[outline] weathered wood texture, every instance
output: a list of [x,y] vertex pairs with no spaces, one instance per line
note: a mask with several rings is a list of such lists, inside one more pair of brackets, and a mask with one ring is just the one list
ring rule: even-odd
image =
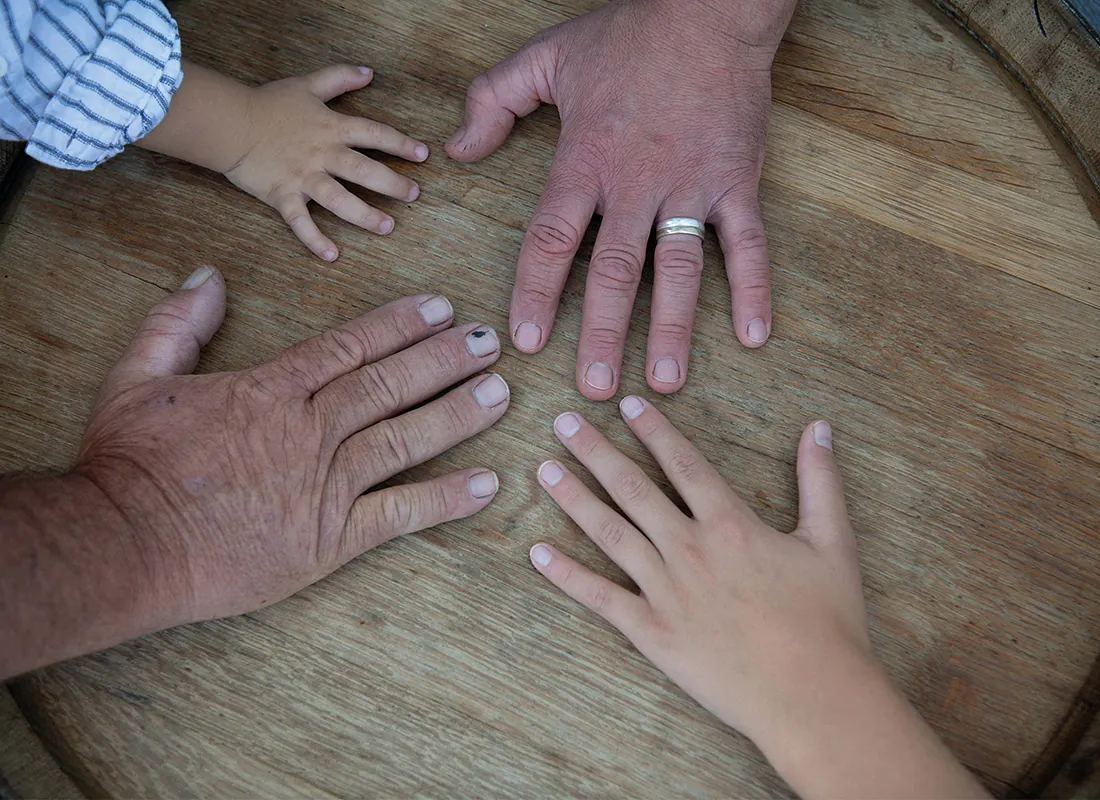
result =
[[[903,0],[804,0],[776,61],[774,115],[761,195],[775,270],[776,336],[761,352],[744,351],[730,335],[728,290],[711,241],[694,339],[692,377],[677,398],[656,400],[772,524],[790,527],[795,515],[794,454],[799,427],[818,415],[832,419],[860,541],[875,643],[893,674],[961,758],[998,794],[1026,788],[1055,734],[1076,717],[1100,647],[1100,542],[1096,535],[1100,492],[1100,337],[1098,333],[1100,234],[1067,164],[997,66],[945,17]],[[787,792],[749,743],[712,721],[608,628],[538,579],[526,562],[527,547],[545,537],[610,573],[606,560],[541,496],[532,471],[545,454],[562,455],[548,428],[557,411],[578,407],[652,471],[652,462],[623,430],[613,405],[586,403],[573,389],[573,362],[590,235],[569,283],[550,346],[536,358],[506,350],[499,367],[513,388],[513,407],[500,425],[412,475],[432,475],[457,465],[490,464],[502,475],[502,492],[491,508],[473,519],[389,544],[282,604],[245,617],[170,631],[20,679],[11,689],[34,727],[84,791],[98,795],[617,796],[670,798],[782,795]],[[395,234],[379,239],[319,213],[344,250],[339,262],[326,265],[305,254],[274,213],[202,170],[134,150],[89,175],[38,168],[3,224],[0,335],[0,470],[52,470],[70,462],[98,382],[149,305],[201,263],[216,264],[228,278],[231,310],[201,369],[237,369],[271,356],[288,344],[395,297],[429,288],[452,297],[460,319],[481,319],[505,330],[514,262],[524,227],[552,156],[558,126],[551,108],[523,121],[501,153],[473,167],[447,161],[438,145],[425,166],[396,165],[421,181],[423,197],[410,207],[379,201],[398,220]],[[175,5],[190,57],[255,82],[344,60],[376,67],[376,85],[338,103],[439,144],[459,120],[465,84],[537,30],[597,5],[597,1],[292,0],[282,3],[187,1]],[[650,290],[646,281],[629,344],[623,392],[640,392]]]

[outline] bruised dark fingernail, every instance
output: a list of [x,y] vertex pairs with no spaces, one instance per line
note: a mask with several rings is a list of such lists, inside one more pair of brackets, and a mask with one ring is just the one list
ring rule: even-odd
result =
[[447,321],[453,317],[453,309],[451,304],[445,297],[437,296],[429,299],[420,304],[418,310],[424,322],[430,326],[435,326]]
[[473,393],[478,404],[484,408],[494,408],[507,400],[509,396],[509,390],[505,381],[498,374],[491,374],[474,388]]
[[599,390],[606,390],[611,388],[613,381],[613,372],[608,364],[601,362],[594,362],[589,364],[585,371],[584,378],[585,383],[594,389]]
[[471,476],[468,481],[468,489],[472,497],[481,499],[495,495],[499,489],[499,479],[495,472],[489,471],[484,471]]
[[749,340],[758,344],[764,343],[768,337],[767,327],[763,319],[759,318],[754,318],[748,325],[747,331]]
[[208,266],[202,266],[192,272],[186,280],[181,285],[181,290],[188,290],[197,288],[202,285],[214,274],[214,270]]
[[496,331],[484,325],[466,334],[466,346],[469,353],[477,357],[483,357],[498,351],[500,346]]

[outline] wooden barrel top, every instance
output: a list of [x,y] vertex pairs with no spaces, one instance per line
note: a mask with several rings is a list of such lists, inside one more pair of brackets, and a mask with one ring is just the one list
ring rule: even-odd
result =
[[[833,421],[860,545],[875,645],[894,676],[962,760],[998,794],[1093,793],[1100,642],[1100,233],[1096,221],[1088,85],[1076,95],[1030,86],[1058,124],[1072,129],[1068,146],[996,63],[942,13],[908,0],[804,0],[776,60],[772,130],[761,193],[774,266],[775,336],[760,352],[741,349],[730,332],[728,294],[717,248],[709,241],[688,386],[674,398],[656,400],[771,524],[791,527],[795,512],[794,453],[800,426],[821,415]],[[615,571],[538,490],[532,471],[543,457],[562,454],[549,433],[554,414],[578,407],[652,471],[653,464],[617,422],[614,405],[584,402],[573,389],[573,365],[590,234],[568,286],[549,349],[533,358],[506,348],[498,369],[512,384],[513,408],[495,428],[412,475],[483,462],[501,473],[502,493],[480,516],[386,545],[284,603],[243,617],[168,631],[15,680],[0,712],[7,738],[32,730],[62,769],[0,761],[0,794],[153,796],[625,796],[649,798],[781,795],[787,791],[749,743],[709,718],[604,624],[566,600],[528,568],[527,547],[545,537],[611,574]],[[248,367],[295,341],[401,295],[431,289],[452,297],[459,319],[481,319],[505,331],[515,255],[554,150],[558,122],[552,108],[533,114],[496,156],[469,167],[445,159],[440,144],[458,122],[466,83],[538,29],[599,5],[597,0],[321,0],[284,2],[189,0],[174,5],[189,57],[253,82],[345,61],[375,66],[375,86],[337,103],[436,144],[426,166],[402,165],[424,189],[416,204],[380,203],[397,218],[396,233],[381,239],[318,213],[344,252],[334,265],[309,257],[273,212],[201,169],[132,149],[89,175],[29,167],[7,205],[0,234],[0,472],[59,469],[70,463],[99,381],[148,307],[201,263],[215,264],[229,280],[229,317],[200,365],[206,371]],[[626,358],[622,391],[648,393],[641,380],[651,284],[646,278]],[[996,31],[996,3],[954,3],[951,11],[972,30]],[[1053,50],[1073,50],[1071,27]],[[1037,55],[1015,39],[1005,51]]]

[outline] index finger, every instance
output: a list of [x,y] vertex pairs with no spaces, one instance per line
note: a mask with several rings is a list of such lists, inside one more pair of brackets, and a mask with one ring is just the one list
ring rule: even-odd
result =
[[514,344],[519,351],[530,353],[538,352],[545,346],[554,321],[560,296],[574,259],[597,204],[598,194],[593,177],[583,176],[582,168],[565,146],[561,146],[556,155],[545,186],[524,236],[518,261],[510,314],[510,328]]

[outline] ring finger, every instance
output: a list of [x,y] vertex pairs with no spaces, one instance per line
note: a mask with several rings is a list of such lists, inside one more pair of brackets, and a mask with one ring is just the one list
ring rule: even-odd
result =
[[[658,238],[654,258],[654,282],[651,318],[647,348],[647,383],[657,392],[668,394],[679,390],[685,382],[690,355],[691,337],[703,265],[703,238],[687,233],[675,233]],[[670,218],[683,217],[704,221],[707,215],[704,203],[688,202],[671,198],[663,204],[657,216],[657,225]]]
[[419,188],[415,182],[399,174],[385,165],[353,150],[343,148],[341,152],[330,157],[327,167],[332,175],[394,199],[412,202],[419,194]]
[[334,178],[328,175],[315,177],[309,186],[308,193],[311,198],[332,213],[350,223],[379,234],[387,234],[393,230],[394,223],[392,218],[369,205],[349,191]]

